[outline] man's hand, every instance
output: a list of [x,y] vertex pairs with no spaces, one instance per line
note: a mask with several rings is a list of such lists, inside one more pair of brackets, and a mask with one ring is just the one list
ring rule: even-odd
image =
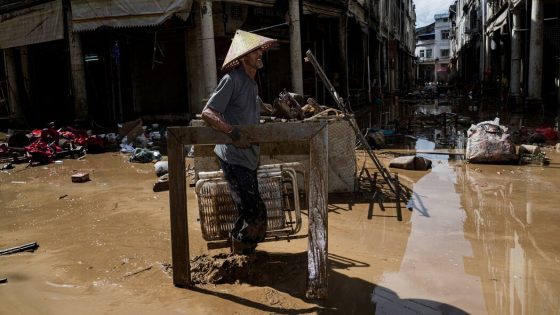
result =
[[233,141],[233,145],[237,147],[238,148],[247,148],[251,147],[251,143],[249,141],[248,136],[245,131],[240,130],[237,128],[233,128],[233,130],[228,134],[232,140]]

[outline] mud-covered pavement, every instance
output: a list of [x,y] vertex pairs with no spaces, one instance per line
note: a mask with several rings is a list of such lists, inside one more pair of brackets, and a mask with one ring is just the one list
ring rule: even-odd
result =
[[[367,219],[368,203],[351,204],[338,200],[329,204],[329,299],[325,301],[305,300],[307,239],[264,243],[258,247],[257,254],[239,265],[250,270],[240,270],[238,281],[202,281],[191,290],[174,287],[172,281],[168,193],[151,191],[156,178],[152,164],[129,163],[127,154],[109,153],[87,156],[81,160],[65,159],[62,163],[27,168],[20,164],[15,169],[0,172],[0,249],[36,241],[40,246],[36,251],[0,256],[0,278],[7,278],[7,282],[0,285],[0,314],[251,314],[274,313],[406,314],[557,314],[560,307],[560,206],[560,154],[553,150],[544,150],[551,161],[550,166],[526,165],[475,165],[456,160],[447,161],[447,155],[424,155],[434,161],[433,169],[425,172],[398,170],[401,180],[413,190],[412,212],[404,210],[404,221],[398,222],[391,204],[384,213],[375,205],[372,220]],[[201,255],[207,260],[216,255],[227,257],[226,250],[207,250],[201,234],[193,189],[188,188],[189,227],[191,258]],[[71,183],[70,175],[81,171],[90,172],[91,182]]]

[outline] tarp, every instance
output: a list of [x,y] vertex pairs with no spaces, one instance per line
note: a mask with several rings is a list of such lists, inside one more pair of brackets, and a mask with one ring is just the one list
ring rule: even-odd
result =
[[23,46],[62,39],[64,38],[62,1],[60,0],[53,1],[6,13],[0,15],[0,49]]
[[193,0],[72,0],[71,2],[73,31],[77,32],[81,31],[94,30],[102,26],[107,26],[117,28],[152,26],[159,25],[168,19],[175,15],[184,20],[188,18],[192,6]]

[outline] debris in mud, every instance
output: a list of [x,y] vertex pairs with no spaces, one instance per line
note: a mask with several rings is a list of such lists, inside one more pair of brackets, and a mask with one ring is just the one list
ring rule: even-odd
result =
[[7,255],[24,251],[32,251],[36,250],[39,246],[36,242],[31,242],[33,243],[29,243],[14,247],[4,249],[0,249],[0,256],[3,255]]
[[7,283],[7,278],[0,278],[0,284]]
[[149,266],[141,268],[135,271],[125,273],[123,276],[124,278],[132,276],[138,274],[142,272],[147,271],[152,269],[152,265],[149,265]]
[[89,175],[89,173],[76,173],[71,176],[71,179],[73,183],[82,183],[86,182],[90,180]]
[[547,156],[546,158],[546,153],[539,151],[535,153],[524,154],[520,153],[520,161],[519,159],[520,164],[535,164],[543,166],[546,166],[550,164],[550,160]]
[[162,156],[160,152],[156,150],[151,150],[143,148],[136,148],[133,152],[131,157],[129,159],[130,162],[149,163],[154,161],[154,160],[158,161],[162,159]]
[[160,176],[156,182],[153,186],[153,192],[169,191],[169,174],[165,174],[161,176]]
[[168,173],[168,161],[159,161],[154,164],[154,166],[155,172],[158,177],[160,177]]
[[402,156],[394,159],[390,162],[389,167],[402,169],[409,170],[420,170],[424,171],[430,169],[432,166],[432,161],[428,159],[422,157],[414,156]]
[[[81,125],[77,122],[71,125],[56,127],[54,122],[49,123],[45,128],[29,130],[8,130],[7,143],[0,142],[0,163],[28,163],[32,166],[47,164],[67,158],[82,159],[89,153],[101,153],[107,150],[118,150],[120,141],[121,153],[133,153],[136,148],[157,148],[159,144],[165,149],[165,130],[155,123],[150,126],[143,126],[142,119],[119,125],[119,133],[109,132],[117,128]],[[95,127],[95,131],[86,127]],[[94,134],[97,130],[100,134]]]
[[13,169],[14,167],[12,163],[8,163],[4,165],[0,168],[0,170],[6,170]]

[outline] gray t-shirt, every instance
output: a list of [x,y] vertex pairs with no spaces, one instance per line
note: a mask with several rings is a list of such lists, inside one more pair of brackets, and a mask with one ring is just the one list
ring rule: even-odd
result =
[[[211,96],[206,105],[216,111],[222,114],[225,121],[232,125],[255,125],[259,123],[260,117],[260,107],[257,102],[258,94],[258,87],[255,81],[250,77],[246,73],[243,69],[239,68],[229,72],[220,81],[216,89]],[[250,148],[242,149],[230,144],[226,145],[220,144],[215,146],[214,152],[223,160],[228,163],[245,167],[254,170],[258,167],[260,149],[258,145],[254,145]]]

